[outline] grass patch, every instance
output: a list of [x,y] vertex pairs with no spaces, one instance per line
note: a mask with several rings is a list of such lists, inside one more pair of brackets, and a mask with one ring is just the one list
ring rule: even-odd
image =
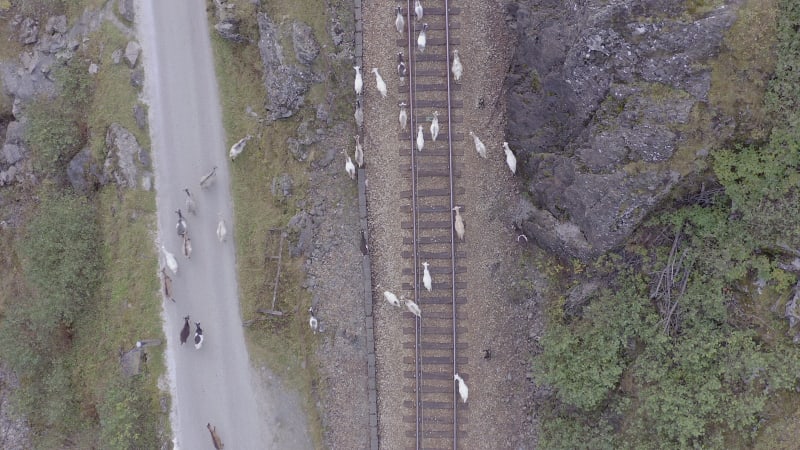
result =
[[771,126],[767,111],[764,107],[764,97],[776,66],[777,18],[779,12],[777,0],[750,0],[737,11],[738,19],[726,34],[721,54],[711,62],[712,80],[709,100],[727,116],[735,118],[736,122],[735,140],[755,142],[763,141],[768,138]]
[[89,115],[89,143],[95,157],[105,157],[105,145],[106,131],[111,123],[118,123],[132,133],[143,148],[150,148],[150,138],[147,130],[142,130],[137,126],[133,113],[133,106],[138,103],[139,92],[130,84],[131,70],[123,61],[115,65],[110,57],[116,49],[124,49],[129,39],[113,25],[105,21],[99,31],[100,39],[94,39],[91,53],[96,55],[100,69],[94,77],[94,94]]

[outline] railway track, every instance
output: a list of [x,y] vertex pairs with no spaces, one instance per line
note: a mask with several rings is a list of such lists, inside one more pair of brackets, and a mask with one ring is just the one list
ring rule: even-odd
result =
[[[464,190],[459,184],[462,169],[457,161],[463,156],[463,146],[455,149],[453,145],[464,141],[464,135],[456,131],[457,124],[463,121],[462,111],[463,103],[459,98],[460,86],[452,81],[450,70],[452,51],[459,42],[458,37],[450,34],[459,30],[458,17],[461,11],[447,0],[423,0],[424,14],[422,21],[415,20],[413,0],[406,0],[401,11],[405,19],[405,33],[397,40],[398,50],[403,52],[408,72],[398,89],[408,106],[409,127],[398,133],[401,155],[408,158],[400,169],[410,178],[411,189],[400,194],[407,204],[402,208],[409,216],[400,226],[405,230],[403,258],[409,261],[403,272],[403,290],[406,298],[412,298],[422,309],[421,319],[405,312],[403,332],[405,394],[403,419],[408,449],[456,449],[465,434],[467,404],[460,402],[453,377],[456,372],[468,382],[466,344],[458,337],[467,331],[459,323],[467,318],[458,308],[466,303],[465,252],[460,249],[453,227],[453,207],[465,205],[457,203]],[[423,286],[423,261],[429,263],[434,288],[429,292]],[[424,23],[428,24],[426,49],[422,53],[417,47],[417,39]],[[436,142],[432,141],[430,126],[434,111],[438,113],[440,130]],[[422,152],[416,149],[418,126],[422,126],[425,144]]]

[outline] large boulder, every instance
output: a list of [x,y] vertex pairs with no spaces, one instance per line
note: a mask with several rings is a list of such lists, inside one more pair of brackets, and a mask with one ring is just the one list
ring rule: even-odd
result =
[[127,62],[128,66],[132,68],[135,67],[139,57],[141,51],[141,47],[139,43],[135,41],[130,41],[126,46],[124,54],[125,60]]
[[320,47],[315,38],[312,28],[304,23],[295,20],[292,25],[292,38],[294,50],[298,60],[304,64],[311,65],[319,53]]
[[103,167],[103,178],[114,181],[121,187],[133,189],[138,186],[139,168],[136,163],[137,158],[141,161],[141,156],[144,151],[140,146],[135,136],[119,124],[114,123],[109,126],[106,137],[106,145],[107,153]]
[[507,138],[521,162],[519,172],[525,179],[535,208],[519,225],[549,251],[588,259],[620,245],[651,210],[693,171],[697,161],[707,155],[707,148],[692,148],[691,138],[710,125],[694,118],[704,110],[718,143],[731,137],[733,119],[713,110],[709,102],[711,74],[710,63],[719,53],[724,34],[735,21],[740,0],[731,0],[702,16],[693,18],[682,0],[665,0],[601,2],[525,0],[508,4],[510,26],[516,29],[518,45],[507,82],[509,86]]
[[310,87],[311,79],[311,73],[291,64],[287,64],[284,59],[283,49],[280,43],[279,29],[266,14],[262,13],[257,16],[259,31],[259,46],[264,73],[264,79],[267,95],[266,108],[269,120],[273,120],[290,117],[304,105],[304,96]]
[[69,163],[67,167],[67,179],[75,191],[86,194],[92,191],[96,186],[105,184],[106,179],[101,168],[92,155],[91,149],[87,147],[76,154]]

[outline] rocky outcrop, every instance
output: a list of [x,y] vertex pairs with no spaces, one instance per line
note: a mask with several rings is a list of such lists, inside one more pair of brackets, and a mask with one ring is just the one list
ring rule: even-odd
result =
[[281,42],[281,34],[280,29],[264,12],[258,15],[259,40],[258,44],[264,69],[264,79],[267,95],[266,109],[270,120],[290,117],[304,105],[304,97],[310,86],[313,79],[310,67],[319,52],[319,46],[314,39],[312,30],[308,26],[297,23],[293,26],[292,40],[297,61],[301,64],[293,64],[286,60]]
[[125,20],[130,23],[134,22],[135,17],[134,0],[118,0],[117,7],[119,15]]
[[[109,9],[113,3],[118,4],[120,13],[128,20],[132,20],[132,0],[119,0],[118,2],[109,2],[103,11],[86,10],[73,26],[69,26],[65,15],[48,18],[43,28],[36,19],[15,16],[10,22],[10,28],[15,40],[28,46],[17,61],[0,61],[0,87],[5,95],[12,99],[11,116],[0,116],[0,186],[34,179],[24,135],[26,105],[35,98],[42,96],[51,98],[57,96],[57,88],[52,75],[52,69],[69,61],[91,34],[101,26],[104,20],[110,20],[127,35],[132,35],[116,18]],[[90,170],[86,152],[80,152],[68,166],[67,177],[76,189],[86,191],[95,183],[103,183],[104,177],[98,175],[99,170]],[[125,49],[116,49],[111,59],[118,64],[123,58],[130,67],[137,66],[141,49],[138,43],[130,41]],[[144,73],[140,67],[131,71],[131,84],[141,88]],[[87,70],[94,75],[100,69],[98,64],[90,63]],[[127,183],[129,174],[124,171],[116,173]],[[144,112],[137,114],[137,123],[142,123],[146,118]]]
[[106,178],[102,169],[93,157],[90,148],[85,148],[74,156],[67,166],[67,179],[75,191],[84,194],[91,193],[96,187],[106,183]]
[[124,53],[125,60],[130,68],[134,68],[138,60],[141,50],[141,46],[135,41],[130,41],[126,46]]
[[519,153],[521,171],[535,207],[529,217],[519,225],[549,251],[585,258],[598,255],[621,244],[650,211],[691,171],[695,161],[706,156],[709,148],[691,148],[690,137],[701,129],[693,117],[701,109],[711,120],[716,143],[731,137],[732,118],[723,116],[708,103],[711,80],[710,61],[718,54],[725,31],[734,23],[740,1],[730,0],[700,17],[692,17],[683,0],[580,1],[524,0],[508,5],[508,24],[515,28],[519,41],[509,79],[507,139]]
[[215,31],[224,39],[238,43],[243,43],[251,41],[248,38],[241,34],[240,27],[242,20],[236,14],[236,4],[223,0],[214,0],[215,15],[217,22],[214,26]]
[[[134,189],[138,187],[140,168],[149,169],[150,159],[148,152],[140,146],[135,136],[122,126],[116,123],[110,125],[106,135],[106,143],[107,153],[103,167],[103,178],[114,181],[119,187]],[[148,175],[144,174],[143,182],[147,179]]]

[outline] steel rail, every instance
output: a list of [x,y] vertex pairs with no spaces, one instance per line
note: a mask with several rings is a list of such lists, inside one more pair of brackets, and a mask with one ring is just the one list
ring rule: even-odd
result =
[[[413,269],[414,289],[414,302],[420,305],[419,294],[418,228],[417,205],[417,192],[416,161],[414,147],[414,131],[416,122],[415,103],[415,86],[416,56],[414,50],[414,21],[412,17],[412,0],[407,0],[406,12],[408,61],[408,113],[410,140],[409,146],[411,157],[411,194],[413,259],[414,265]],[[415,409],[416,419],[415,434],[416,450],[420,450],[422,438],[421,432],[423,417],[420,383],[421,373],[421,318],[415,317]]]
[[[420,251],[420,202],[418,165],[419,160],[415,146],[415,130],[420,119],[417,109],[417,84],[416,80],[418,56],[416,50],[416,24],[412,0],[406,0],[406,46],[408,53],[408,118],[410,125],[408,129],[411,177],[411,208],[412,254],[413,298],[417,305],[421,304],[420,269],[421,262]],[[449,234],[450,256],[452,339],[452,369],[451,378],[457,371],[457,315],[456,304],[457,294],[456,271],[456,237],[453,225],[453,209],[456,205],[454,180],[455,175],[452,123],[453,100],[452,96],[453,88],[450,77],[451,54],[450,29],[450,10],[448,0],[444,0],[444,46],[446,53],[444,60],[445,68],[447,104],[447,142],[449,214],[450,229]],[[422,319],[415,316],[414,339],[414,389],[415,429],[413,433],[415,438],[415,449],[420,450],[423,446],[426,429],[422,382],[423,376],[422,351],[425,344],[422,330]],[[457,384],[453,381],[452,397],[453,419],[452,444],[453,450],[458,448],[458,403]],[[434,425],[437,420],[434,413]],[[432,373],[442,374],[434,370]]]
[[[453,210],[455,206],[454,172],[452,134],[452,106],[450,70],[451,65],[450,56],[450,45],[449,0],[444,0],[445,32],[446,68],[445,72],[447,91],[447,104],[449,169],[450,209],[451,225],[450,230],[451,270],[452,290],[451,288],[452,304],[453,374],[458,374],[457,359],[456,290],[456,240],[453,223]],[[457,450],[458,420],[458,399],[456,382],[453,382],[453,448]]]

